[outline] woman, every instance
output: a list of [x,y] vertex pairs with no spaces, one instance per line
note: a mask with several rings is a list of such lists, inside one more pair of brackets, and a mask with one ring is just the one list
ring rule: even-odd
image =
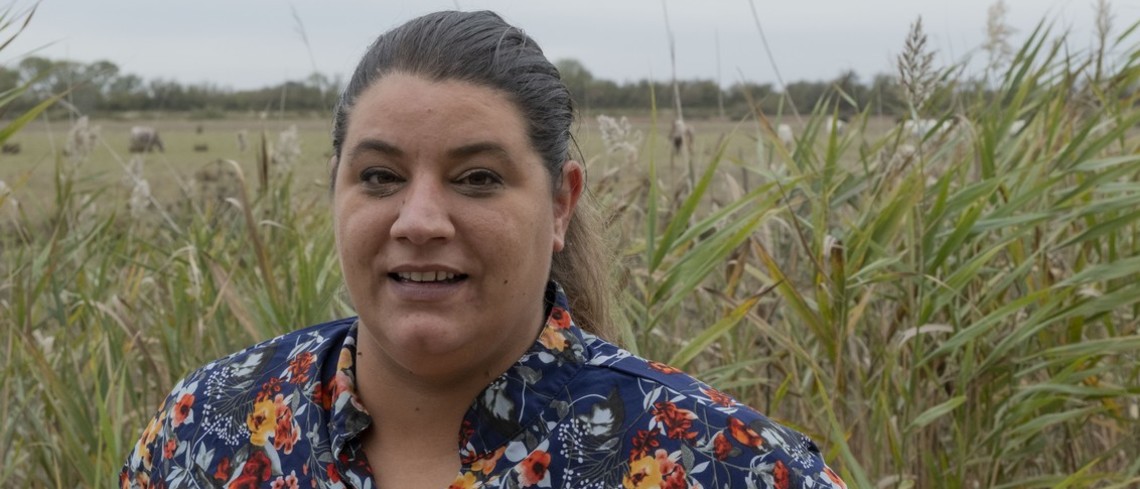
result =
[[557,72],[531,38],[490,12],[442,12],[421,17],[382,35],[365,54],[335,110],[331,175],[336,242],[348,293],[360,316],[296,331],[209,364],[180,381],[131,453],[121,475],[122,486],[330,487],[843,487],[842,482],[824,465],[813,442],[673,368],[639,359],[595,336],[607,321],[605,273],[592,213],[583,197],[583,166],[570,158],[572,102]]

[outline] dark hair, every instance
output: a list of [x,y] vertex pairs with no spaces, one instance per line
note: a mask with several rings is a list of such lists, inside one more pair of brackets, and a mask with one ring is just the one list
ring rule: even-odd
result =
[[[339,161],[351,112],[359,95],[378,80],[391,73],[405,73],[437,81],[456,80],[497,89],[514,101],[528,125],[528,136],[535,150],[541,155],[554,187],[558,186],[564,163],[572,158],[573,137],[571,131],[576,116],[572,98],[556,67],[548,60],[537,43],[520,29],[507,23],[498,15],[489,11],[464,12],[444,11],[421,16],[380,35],[362,57],[334,110],[332,141],[335,158]],[[575,320],[584,330],[602,334],[609,323],[609,256],[600,229],[601,221],[588,192],[583,192],[567,231],[565,250],[553,257],[551,277],[562,285],[568,296]],[[338,162],[333,161],[330,186],[335,184]]]
[[508,24],[498,15],[489,11],[467,12],[445,11],[419,17],[381,35],[370,47],[361,60],[339,100],[334,112],[333,151],[339,158],[351,110],[357,97],[377,80],[392,72],[414,74],[434,81],[459,80],[500,90],[516,102],[528,124],[530,140],[553,177],[560,174],[561,166],[570,156],[574,111],[572,99],[556,68],[545,56],[535,41],[519,29]]

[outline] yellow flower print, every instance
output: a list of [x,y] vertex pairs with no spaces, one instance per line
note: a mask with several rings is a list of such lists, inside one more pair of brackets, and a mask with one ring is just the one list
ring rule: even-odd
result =
[[148,445],[154,442],[161,429],[164,416],[159,416],[151,420],[143,432],[142,439],[143,445]]
[[458,476],[448,487],[448,489],[473,489],[478,487],[475,475],[471,471]]
[[165,414],[152,419],[144,430],[140,439],[136,444],[136,452],[142,461],[145,468],[149,471],[153,466],[152,454],[149,447],[155,441],[161,430]]
[[264,446],[269,436],[274,433],[276,426],[276,407],[273,399],[266,399],[255,403],[253,411],[247,416],[247,427],[250,431],[250,441],[253,445],[260,446]]
[[138,487],[150,487],[150,478],[149,473],[145,472],[140,472],[136,474],[136,481]]
[[471,468],[471,472],[482,472],[485,476],[489,476],[506,450],[506,446],[504,445],[488,455],[486,458],[481,458],[472,463]]
[[642,489],[657,488],[661,487],[663,480],[658,461],[653,455],[647,455],[639,458],[630,463],[629,473],[623,479],[623,486],[627,489]]
[[337,366],[338,370],[343,370],[349,368],[353,365],[353,356],[351,352],[348,348],[345,348],[340,351],[340,353]]
[[566,338],[557,330],[550,327],[543,328],[543,330],[538,340],[546,347],[551,350],[562,351],[566,348],[568,344]]

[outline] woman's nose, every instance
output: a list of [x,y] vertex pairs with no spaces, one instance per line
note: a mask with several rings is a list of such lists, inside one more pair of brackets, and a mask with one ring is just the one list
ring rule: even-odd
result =
[[426,244],[434,240],[447,240],[454,236],[454,228],[447,205],[446,190],[443,185],[423,179],[411,180],[400,197],[401,201],[397,216],[391,230],[392,238],[400,240],[405,240],[414,244]]

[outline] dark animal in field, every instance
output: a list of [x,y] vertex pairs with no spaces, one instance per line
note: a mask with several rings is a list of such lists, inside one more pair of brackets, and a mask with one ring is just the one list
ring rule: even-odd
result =
[[21,147],[20,143],[4,143],[2,146],[2,154],[19,154],[21,151]]
[[135,126],[131,128],[130,137],[130,143],[129,152],[134,153],[151,152],[156,149],[160,152],[164,152],[164,147],[160,136],[156,128],[145,126]]
[[693,132],[691,127],[686,124],[683,120],[678,118],[674,121],[671,132],[670,137],[674,150],[674,154],[679,154],[683,148],[688,148],[691,153],[691,148],[693,137]]
[[208,150],[208,145],[205,143],[200,143],[193,146],[193,150],[196,152],[207,152]]

